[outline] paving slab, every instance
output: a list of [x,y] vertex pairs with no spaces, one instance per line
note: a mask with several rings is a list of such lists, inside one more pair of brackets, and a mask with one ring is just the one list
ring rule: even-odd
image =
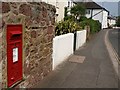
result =
[[85,56],[73,55],[69,58],[70,63],[71,62],[76,63],[83,63],[85,59]]

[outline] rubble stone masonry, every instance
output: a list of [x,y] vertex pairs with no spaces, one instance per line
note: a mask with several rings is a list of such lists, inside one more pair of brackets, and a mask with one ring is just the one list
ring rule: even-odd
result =
[[[2,17],[0,17],[0,18],[2,22],[0,25],[0,75],[2,74],[2,78],[0,77],[0,84],[2,80],[2,88],[8,87],[7,86],[7,54],[6,50],[7,45],[6,38],[6,28],[7,24],[22,24],[23,28],[23,81],[15,86],[15,87],[20,88],[25,88],[23,87],[29,88],[31,87],[38,82],[40,82],[44,77],[48,75],[48,74],[52,69],[52,46],[54,34],[55,14],[56,11],[54,6],[47,4],[43,2],[2,2],[2,13],[1,11]],[[2,66],[2,70],[1,68]]]
[[[0,90],[2,86],[2,32],[3,34],[2,29],[2,19],[1,21],[2,16],[1,18],[2,14],[0,14]],[[0,1],[0,13],[2,9],[2,3]]]

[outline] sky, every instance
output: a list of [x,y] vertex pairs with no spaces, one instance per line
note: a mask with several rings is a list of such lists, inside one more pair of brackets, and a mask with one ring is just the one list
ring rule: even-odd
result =
[[108,2],[116,2],[120,1],[120,0],[94,0],[92,1],[101,2],[105,2],[103,1]]
[[[118,16],[118,11],[119,13],[119,17],[120,15],[120,4],[119,2],[119,6],[118,8],[118,3],[120,0],[93,0],[95,2],[96,2],[103,7],[107,9],[110,13],[110,15],[114,16]],[[77,1],[85,1],[83,0],[74,0]],[[85,0],[87,1],[91,1],[91,0]],[[119,11],[118,9],[119,7]]]
[[[118,8],[120,8],[120,7],[118,7],[118,3],[120,0],[92,0],[96,2],[108,10],[108,11],[110,11],[110,15],[112,15],[112,16],[118,16],[118,12],[120,12],[120,11],[118,11]],[[119,10],[120,10],[120,9]]]

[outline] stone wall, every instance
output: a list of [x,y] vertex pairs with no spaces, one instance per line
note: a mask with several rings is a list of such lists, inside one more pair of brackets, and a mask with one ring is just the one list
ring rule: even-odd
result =
[[[55,15],[55,13],[56,11],[54,6],[47,4],[43,2],[36,3],[34,2],[24,2],[16,3],[8,2],[6,3],[2,2],[2,24],[3,30],[0,30],[0,34],[1,36],[1,31],[3,31],[3,40],[5,41],[2,41],[3,45],[2,58],[3,65],[2,70],[2,78],[3,82],[2,83],[2,87],[7,87],[7,63],[6,48],[7,44],[6,43],[6,28],[7,24],[22,24],[23,26],[23,76],[24,80],[19,84],[15,86],[18,87],[22,87],[20,88],[26,87],[28,88],[33,86],[35,84],[43,79],[52,69],[52,46],[54,34]],[[1,59],[0,61],[1,63]]]
[[[2,21],[0,18],[0,89],[1,89],[2,85]],[[2,5],[0,1],[0,12],[1,12]],[[0,13],[0,17],[1,18],[2,13],[1,15]]]

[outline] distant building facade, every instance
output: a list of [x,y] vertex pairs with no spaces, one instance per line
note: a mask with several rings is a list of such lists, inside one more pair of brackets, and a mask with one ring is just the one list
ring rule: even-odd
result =
[[86,17],[89,18],[96,20],[97,20],[101,23],[102,29],[104,28],[108,28],[108,19],[109,11],[97,4],[98,3],[92,2],[85,2],[84,5],[87,10],[86,11]]
[[114,17],[108,16],[108,23],[109,27],[113,27],[116,23],[116,18]]
[[58,22],[64,19],[65,9],[65,7],[69,7],[69,9],[72,5],[73,7],[73,1],[71,0],[41,0],[47,3],[55,6],[56,8],[56,22]]

